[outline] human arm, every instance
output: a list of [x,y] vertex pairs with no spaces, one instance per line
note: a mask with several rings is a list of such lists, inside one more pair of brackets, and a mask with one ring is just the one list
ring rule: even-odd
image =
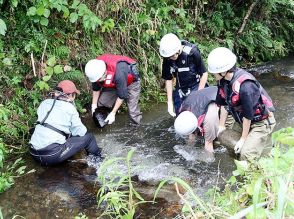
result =
[[166,80],[165,83],[166,87],[167,97],[168,110],[169,114],[173,117],[177,116],[176,115],[174,111],[174,108],[172,96],[173,88],[173,84],[172,80]]
[[226,129],[225,124],[226,120],[228,116],[228,112],[223,105],[222,107],[221,105],[220,110],[220,118],[219,125],[218,129],[217,136]]
[[201,56],[201,54],[198,48],[197,47],[193,49],[192,55],[194,62],[194,63],[196,67],[197,75],[198,73],[201,77],[199,83],[198,90],[200,90],[204,88],[206,86],[208,77],[208,71],[207,73],[205,65]]
[[121,106],[124,100],[125,100],[129,97],[128,96],[127,79],[129,71],[129,66],[127,63],[123,62],[122,62],[118,64],[117,65],[114,81],[116,86],[116,93],[118,97],[117,98],[111,112],[110,112],[105,120],[105,122],[108,122],[108,124],[112,124],[115,120],[115,117],[118,110]]
[[247,119],[245,117],[243,118],[242,127],[242,133],[241,137],[234,147],[235,153],[240,153],[242,148],[249,133],[251,122],[251,120]]
[[118,110],[122,104],[123,103],[123,99],[120,99],[119,96],[116,100],[115,104],[111,112],[110,112],[105,120],[105,122],[108,122],[108,124],[112,124],[115,120],[115,116]]
[[255,82],[251,81],[246,81],[241,85],[240,90],[240,101],[242,106],[243,112],[242,110],[243,115],[242,128],[242,133],[241,137],[234,147],[235,153],[240,153],[242,148],[249,133],[252,120],[254,116],[255,110],[254,110],[260,96],[260,92],[258,87]]
[[215,103],[219,106],[220,110],[220,118],[218,130],[217,135],[218,137],[220,133],[226,129],[225,124],[226,121],[228,116],[229,112],[226,110],[225,105],[227,105],[224,98],[222,97],[221,92],[223,88],[222,87],[218,87],[216,98],[216,99]]
[[98,100],[100,95],[101,91],[93,91],[92,96],[92,103],[91,108],[92,114],[94,113],[97,107]]
[[162,69],[162,77],[165,81],[165,86],[167,94],[167,98],[168,110],[169,114],[173,117],[177,116],[176,115],[174,111],[173,98],[173,75],[171,72],[171,65],[169,60],[165,59],[163,60]]
[[208,73],[206,71],[205,74],[204,72],[202,76],[201,76],[198,88],[198,90],[200,90],[204,88],[207,82],[208,77]]
[[91,108],[92,114],[94,113],[97,107],[98,100],[100,96],[101,90],[102,89],[101,84],[97,83],[98,82],[93,82],[92,85],[92,101]]

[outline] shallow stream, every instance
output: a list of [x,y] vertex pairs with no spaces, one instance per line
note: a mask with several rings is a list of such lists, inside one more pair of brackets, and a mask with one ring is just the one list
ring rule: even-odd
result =
[[[234,162],[234,155],[223,146],[216,148],[214,157],[203,150],[203,142],[200,138],[194,146],[186,145],[185,140],[174,134],[173,119],[168,116],[166,104],[152,104],[149,111],[144,113],[142,125],[138,127],[130,126],[127,122],[127,115],[119,114],[115,123],[101,130],[97,129],[91,119],[84,118],[84,122],[95,135],[99,144],[102,148],[103,156],[110,158],[119,157],[125,157],[131,148],[136,148],[132,161],[133,167],[141,167],[134,172],[140,184],[138,191],[151,198],[158,182],[170,176],[177,176],[188,182],[194,189],[197,194],[203,197],[206,191],[215,185],[222,186],[235,167]],[[96,204],[96,194],[99,186],[95,183],[96,173],[101,163],[92,157],[84,159],[76,157],[66,163],[53,167],[39,167],[28,155],[26,159],[28,170],[35,169],[36,171],[16,179],[15,186],[0,195],[0,204],[4,218],[12,218],[15,214],[28,218],[72,218],[82,211],[91,219],[99,215]],[[275,115],[277,122],[276,130],[288,126],[294,127],[294,57],[292,56],[279,61],[270,63],[250,70],[255,73],[261,73],[257,78],[268,92],[272,98],[277,111]],[[160,195],[159,203],[157,207],[149,205],[142,210],[141,218],[175,218],[178,208],[170,206],[177,206],[178,200],[175,190],[171,187],[164,190]],[[126,169],[123,164],[120,169]],[[276,72],[281,72],[281,75]]]

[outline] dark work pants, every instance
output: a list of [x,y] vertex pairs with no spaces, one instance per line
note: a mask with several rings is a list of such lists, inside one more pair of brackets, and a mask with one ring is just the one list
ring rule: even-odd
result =
[[[140,124],[142,118],[142,114],[140,110],[139,103],[140,94],[141,90],[140,80],[134,82],[128,86],[128,96],[127,103],[129,115],[131,122],[136,124]],[[113,108],[118,96],[117,97],[116,90],[114,89],[104,89],[101,93],[98,102],[98,107],[105,106],[103,107]]]
[[58,144],[56,143],[49,145],[43,149],[39,150],[35,150],[35,149],[31,147],[30,152],[34,159],[38,162],[42,164],[47,166],[57,164],[62,162],[66,160],[77,153],[79,151],[84,148],[88,154],[92,154],[97,156],[101,156],[101,150],[98,146],[95,138],[93,134],[89,133],[88,133],[84,136],[76,136],[68,138],[66,142],[63,144]]

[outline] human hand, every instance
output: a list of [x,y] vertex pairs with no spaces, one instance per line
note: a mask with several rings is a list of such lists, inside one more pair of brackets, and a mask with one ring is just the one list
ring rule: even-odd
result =
[[92,103],[91,108],[92,116],[97,108],[97,104],[93,104]]
[[168,113],[173,117],[177,116],[176,115],[174,111],[173,101],[172,103],[172,101],[168,101],[167,105],[168,103]]
[[224,126],[219,126],[218,129],[217,136],[219,136],[219,134],[223,132],[225,129],[226,131],[226,127]]
[[234,147],[234,150],[236,154],[239,154],[240,153],[243,146],[245,142],[245,139],[241,138],[236,144]]
[[104,121],[107,122],[109,123],[107,124],[112,124],[115,120],[115,113],[114,112],[110,112]]

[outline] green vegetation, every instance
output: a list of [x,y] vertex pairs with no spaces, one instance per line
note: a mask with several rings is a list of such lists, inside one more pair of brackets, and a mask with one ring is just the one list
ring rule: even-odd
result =
[[243,161],[235,161],[237,168],[233,173],[233,176],[230,178],[226,187],[221,193],[215,191],[214,195],[213,204],[219,206],[228,213],[235,215],[235,218],[243,218],[246,214],[246,218],[285,218],[293,216],[294,208],[293,192],[294,172],[294,144],[293,140],[294,136],[294,128],[284,128],[272,134],[276,147],[272,149],[271,156],[266,158],[262,158],[256,163],[250,163]]
[[[19,158],[16,160],[10,165],[5,165],[4,167],[4,162],[6,157],[8,153],[8,151],[2,141],[2,139],[0,139],[0,171],[1,169],[0,176],[0,193],[4,191],[12,186],[14,182],[14,178],[15,178],[22,175],[24,173],[26,166],[22,166],[23,162],[21,158]],[[0,210],[0,214],[1,216],[1,212]]]
[[[152,101],[164,101],[165,95],[160,82],[161,60],[157,50],[161,36],[169,32],[173,32],[182,38],[197,44],[205,59],[210,50],[218,46],[225,46],[234,49],[243,64],[247,64],[271,60],[286,55],[293,50],[294,22],[294,0],[257,0],[233,1],[201,0],[197,1],[181,0],[172,1],[168,0],[109,1],[49,0],[33,0],[29,1],[11,0],[0,0],[0,89],[2,93],[0,100],[0,171],[0,192],[10,187],[13,182],[12,178],[18,174],[15,162],[10,157],[20,158],[27,150],[28,136],[28,131],[36,119],[36,108],[44,97],[60,80],[71,79],[77,83],[82,92],[76,103],[80,112],[85,112],[85,105],[90,102],[89,84],[83,73],[83,65],[90,59],[102,53],[112,53],[128,55],[138,60],[142,82],[142,96],[141,101],[142,107]],[[254,198],[253,204],[258,202],[264,197],[262,192],[258,197]],[[262,179],[257,182],[262,186],[266,179]],[[274,155],[275,159],[279,159],[279,155]],[[273,187],[271,192],[276,192]],[[263,168],[261,163],[259,168]]]
[[[245,217],[249,219],[260,218],[289,218],[293,216],[294,208],[294,202],[293,197],[294,191],[293,187],[294,177],[294,128],[286,128],[273,133],[273,139],[276,143],[276,147],[272,149],[271,156],[262,158],[257,163],[250,163],[246,161],[235,161],[237,169],[233,172],[233,176],[228,180],[224,190],[222,192],[217,186],[208,192],[208,200],[203,200],[197,196],[192,188],[184,181],[176,177],[172,177],[162,181],[158,186],[154,194],[154,205],[158,193],[163,186],[167,183],[175,183],[177,193],[182,201],[183,205],[181,214],[183,217],[202,218],[231,218],[236,219]],[[126,159],[122,158],[117,158],[104,161],[100,169],[99,180],[101,187],[98,192],[98,205],[100,206],[104,202],[105,211],[104,215],[109,215],[115,218],[133,218],[137,205],[146,202],[135,190],[131,180],[132,172],[132,168],[129,162],[134,151],[132,149],[129,153]],[[114,167],[121,161],[126,162],[127,168],[127,175]],[[185,189],[187,196],[179,192],[178,185]],[[139,201],[135,203],[134,196]]]
[[[128,152],[127,158],[117,158],[111,159],[104,161],[99,169],[98,177],[98,181],[101,185],[97,195],[98,199],[98,206],[103,207],[104,211],[100,216],[102,218],[106,215],[111,218],[124,219],[131,219],[135,217],[136,207],[140,204],[147,202],[141,196],[134,188],[132,179],[134,168],[131,168],[131,158],[134,152],[134,149]],[[127,174],[121,169],[121,165],[126,165],[127,169]]]

